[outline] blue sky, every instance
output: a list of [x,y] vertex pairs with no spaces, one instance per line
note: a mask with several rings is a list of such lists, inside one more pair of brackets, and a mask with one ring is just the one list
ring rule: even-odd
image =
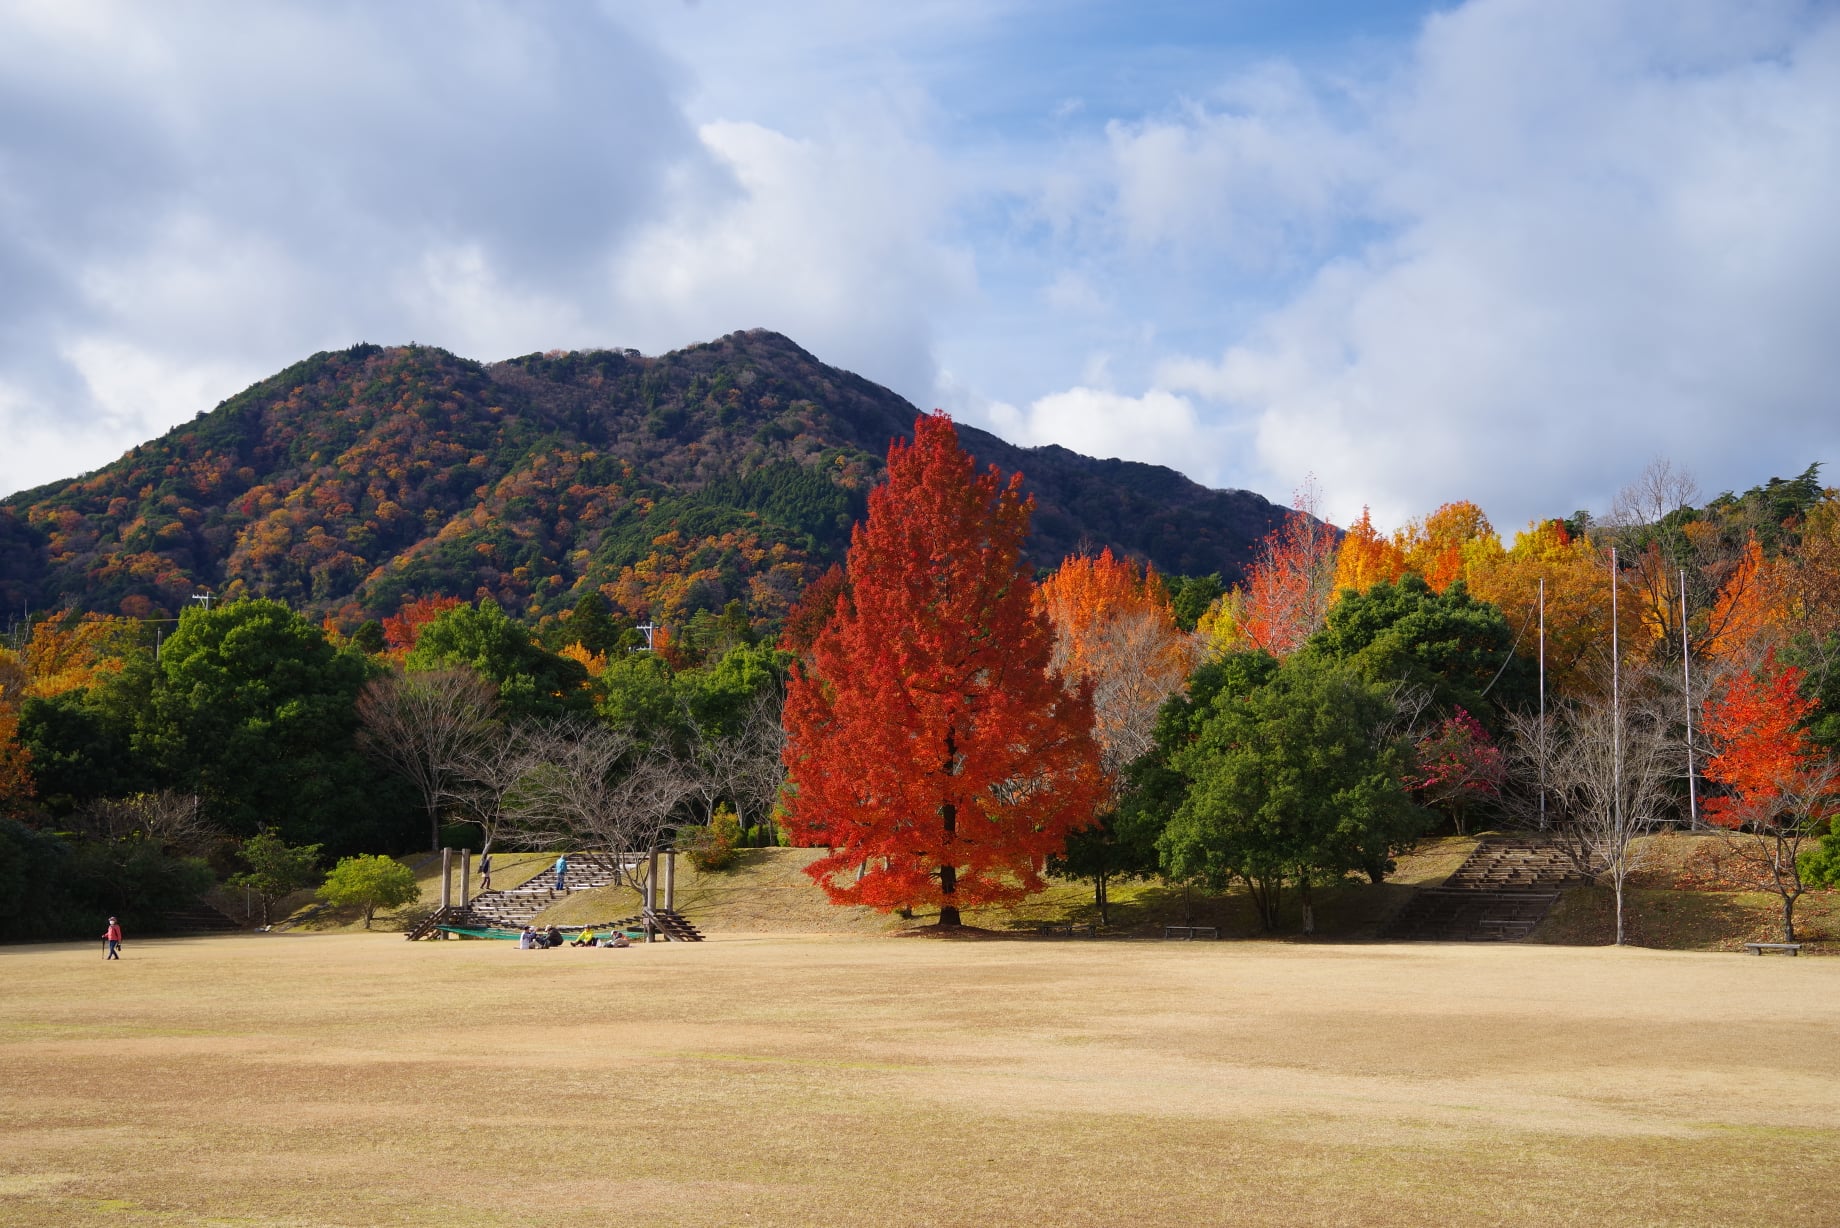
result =
[[1607,507],[1618,488],[1662,455],[1698,476],[1707,493],[1749,485],[1840,453],[1840,226],[1840,6],[1784,0],[1471,0],[1467,3],[1077,3],[607,0],[602,3],[0,0],[0,469],[0,491],[92,469],[308,352],[362,341],[435,343],[484,361],[551,347],[632,346],[653,353],[751,326],[782,330],[816,354],[1013,440],[1169,464],[1210,485],[1251,487],[1280,500],[1313,473],[1332,516],[1396,524],[1452,498],[1475,498],[1507,532],[1536,516]]

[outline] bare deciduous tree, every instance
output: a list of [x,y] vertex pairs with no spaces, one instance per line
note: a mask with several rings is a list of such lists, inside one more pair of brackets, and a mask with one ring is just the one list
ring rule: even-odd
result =
[[754,696],[738,728],[724,735],[704,727],[687,705],[680,716],[690,734],[688,752],[671,754],[675,770],[697,802],[700,820],[710,822],[721,802],[730,802],[743,827],[768,823],[785,777],[783,751],[785,738],[780,716],[783,697],[777,686]]
[[460,783],[459,767],[477,754],[481,744],[494,736],[497,690],[472,670],[455,667],[390,675],[367,683],[355,705],[361,724],[358,740],[364,749],[409,779],[420,793],[430,824],[432,849],[440,848],[440,814],[443,803],[453,797]]
[[1673,732],[1662,688],[1643,670],[1617,703],[1608,695],[1586,697],[1545,716],[1510,715],[1509,757],[1518,786],[1505,800],[1525,819],[1540,813],[1541,780],[1547,802],[1544,813],[1556,840],[1582,875],[1614,888],[1617,946],[1625,943],[1625,889],[1630,876],[1643,865],[1647,848],[1638,842],[1667,818],[1675,803],[1671,785],[1683,771],[1684,752]]
[[121,839],[137,836],[178,854],[189,856],[206,856],[224,837],[222,832],[204,816],[198,795],[170,790],[160,790],[116,798],[96,799],[84,806],[77,816],[79,824],[90,834],[108,839]]
[[525,727],[522,733],[528,747],[525,770],[504,798],[504,812],[522,841],[536,847],[601,847],[614,853],[624,880],[637,890],[643,884],[636,856],[658,846],[681,805],[692,793],[692,784],[671,755],[644,751],[632,734],[592,722],[556,721]]

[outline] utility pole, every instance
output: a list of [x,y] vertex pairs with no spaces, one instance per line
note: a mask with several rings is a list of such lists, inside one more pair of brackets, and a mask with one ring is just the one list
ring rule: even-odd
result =
[[1679,571],[1682,636],[1683,694],[1686,719],[1686,742],[1690,816],[1690,829],[1696,831],[1700,828],[1697,812],[1696,774],[1693,741],[1693,704],[1690,665],[1689,639],[1687,631],[1687,595],[1684,566]]
[[[1612,709],[1613,725],[1613,818],[1616,846],[1620,853],[1623,848],[1623,813],[1621,789],[1620,649],[1618,619],[1618,594],[1619,570],[1616,546],[1611,547],[1613,705]],[[1620,939],[1620,917],[1619,913],[1619,943]]]

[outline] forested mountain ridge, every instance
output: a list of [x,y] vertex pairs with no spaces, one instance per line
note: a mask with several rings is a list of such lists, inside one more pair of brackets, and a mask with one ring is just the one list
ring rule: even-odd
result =
[[[274,597],[346,623],[394,612],[407,596],[492,596],[511,614],[532,617],[570,606],[589,586],[628,613],[673,620],[740,600],[755,621],[774,621],[816,573],[841,556],[892,437],[911,433],[916,408],[886,388],[821,363],[782,335],[755,330],[649,359],[632,351],[551,352],[485,365],[432,348],[363,346],[312,355],[91,474],[0,500],[0,599],[9,609],[59,607],[146,616],[175,612],[197,588]],[[1284,511],[1252,492],[1208,490],[1163,467],[1085,457],[1058,447],[1024,449],[961,425],[963,445],[981,460],[1023,474],[1038,503],[1029,551],[1043,566],[1082,546],[1147,558],[1166,572],[1237,574]]]

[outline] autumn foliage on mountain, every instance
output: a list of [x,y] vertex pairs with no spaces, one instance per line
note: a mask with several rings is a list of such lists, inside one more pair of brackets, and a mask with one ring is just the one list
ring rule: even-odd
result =
[[[313,355],[92,474],[0,499],[0,610],[70,609],[142,617],[175,615],[201,586],[224,598],[268,596],[343,628],[397,614],[405,600],[487,597],[526,622],[557,616],[593,589],[625,617],[675,625],[738,601],[755,627],[775,626],[810,581],[840,559],[890,439],[907,433],[917,410],[893,392],[818,361],[783,336],[758,330],[653,358],[622,350],[540,353],[484,366],[429,347],[364,346]],[[1038,509],[1027,550],[1037,565],[1052,565],[1084,540],[1148,558],[1171,572],[1237,575],[1280,511],[1249,491],[1210,491],[1163,467],[1081,457],[1058,447],[1023,450],[965,427],[960,437],[981,461],[1024,470]]]
[[826,845],[830,851],[807,869],[834,902],[894,908],[938,907],[941,925],[958,924],[962,908],[1012,900],[1042,888],[1039,866],[1093,819],[1103,791],[1087,687],[1066,688],[1051,668],[1055,635],[1040,610],[1021,552],[1031,510],[1017,477],[1003,482],[994,467],[980,474],[944,415],[919,417],[912,445],[897,441],[888,454],[888,481],[871,493],[867,519],[853,533],[847,568],[848,589],[791,679],[784,710],[789,778],[786,826],[801,843]]

